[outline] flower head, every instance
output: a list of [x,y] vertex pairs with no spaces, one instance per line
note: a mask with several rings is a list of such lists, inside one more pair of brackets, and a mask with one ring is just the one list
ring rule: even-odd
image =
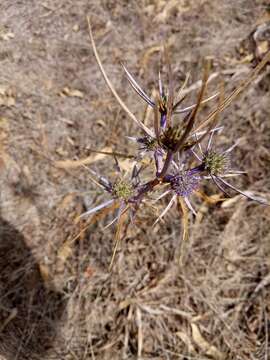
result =
[[191,195],[199,186],[201,178],[202,177],[198,175],[188,171],[184,171],[179,174],[174,176],[170,181],[171,187],[177,195],[183,197],[187,197]]
[[195,156],[201,163],[197,168],[198,170],[206,172],[208,174],[204,178],[208,179],[210,178],[221,191],[230,198],[230,195],[227,191],[227,187],[228,188],[242,195],[251,200],[256,201],[260,203],[266,204],[265,200],[259,197],[252,194],[251,192],[243,191],[239,189],[230,183],[225,180],[225,178],[230,177],[234,177],[245,173],[244,171],[234,170],[231,167],[229,154],[230,154],[237,144],[237,142],[226,150],[222,152],[218,152],[212,149],[212,140],[215,133],[218,133],[218,127],[209,133],[209,137],[206,150],[204,152],[199,141],[198,145],[202,158],[192,149],[191,151]]
[[134,189],[133,185],[129,182],[123,179],[118,179],[114,184],[112,187],[112,195],[116,198],[120,199],[125,200],[127,201],[134,193]]
[[208,152],[207,152],[203,160],[205,170],[210,174],[213,175],[220,175],[226,173],[229,169],[230,165],[230,161],[229,156],[225,153],[219,153],[215,151],[210,151]]

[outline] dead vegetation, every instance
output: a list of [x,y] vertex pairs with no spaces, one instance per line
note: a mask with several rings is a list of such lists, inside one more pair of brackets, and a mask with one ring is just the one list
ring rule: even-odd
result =
[[[92,183],[83,165],[108,173],[112,160],[104,154],[92,153],[92,149],[132,154],[132,149],[125,137],[136,134],[136,128],[119,107],[107,89],[95,62],[89,42],[86,15],[91,15],[95,37],[101,58],[113,84],[137,117],[148,122],[151,114],[134,95],[123,75],[119,62],[123,60],[151,93],[156,83],[161,44],[167,41],[172,58],[172,66],[180,85],[184,81],[186,72],[191,72],[188,89],[192,90],[200,77],[203,56],[210,55],[213,59],[213,87],[217,74],[221,73],[229,94],[269,49],[269,15],[268,2],[263,0],[211,1],[85,1],[30,1],[4,1],[0,6],[2,24],[0,30],[0,149],[1,153],[0,292],[0,355],[5,359],[215,359],[266,359],[270,358],[269,337],[270,210],[237,196],[224,202],[214,188],[206,186],[204,199],[195,201],[199,210],[197,218],[189,217],[190,235],[185,245],[185,255],[181,268],[177,263],[183,227],[179,213],[172,209],[164,221],[151,228],[161,209],[146,208],[139,215],[134,226],[129,227],[121,243],[112,273],[107,273],[113,247],[113,231],[104,228],[111,219],[110,213],[78,221],[79,215],[102,200],[104,195]],[[237,138],[241,140],[235,152],[234,161],[249,172],[240,182],[241,188],[264,194],[269,200],[270,148],[269,98],[270,82],[268,66],[236,102],[223,113],[221,119],[226,131],[222,142],[227,145]],[[131,160],[121,158],[122,166],[128,168]]]

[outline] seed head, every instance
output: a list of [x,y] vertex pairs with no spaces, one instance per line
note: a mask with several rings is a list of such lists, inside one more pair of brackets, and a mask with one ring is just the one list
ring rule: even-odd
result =
[[205,170],[209,172],[212,175],[217,175],[224,174],[228,169],[230,164],[229,157],[225,154],[220,154],[212,151],[207,154],[204,159]]
[[114,184],[112,188],[112,195],[117,198],[124,199],[122,200],[127,200],[133,195],[134,189],[131,183],[128,182],[122,179],[118,179]]

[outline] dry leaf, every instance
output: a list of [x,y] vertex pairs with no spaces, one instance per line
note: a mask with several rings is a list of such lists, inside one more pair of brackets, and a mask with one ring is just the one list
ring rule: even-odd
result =
[[4,41],[7,41],[14,38],[15,37],[14,33],[11,32],[7,30],[4,30],[0,31],[0,39]]
[[237,195],[233,197],[223,201],[221,205],[222,208],[228,208],[236,204],[239,200],[240,198],[241,200],[241,195]]
[[101,119],[100,119],[96,121],[97,125],[102,126],[100,127],[106,128],[106,124],[105,121],[104,121]]
[[64,87],[62,91],[59,94],[60,96],[65,97],[65,96],[72,97],[83,98],[84,96],[83,92],[77,89],[71,89],[68,87]]
[[15,98],[13,93],[11,89],[4,85],[0,85],[0,107],[1,105],[4,106],[11,107],[15,105]]
[[39,264],[40,276],[41,274],[42,279],[44,282],[45,283],[49,282],[51,279],[50,273],[49,266],[44,264]]
[[248,54],[238,61],[236,62],[240,64],[246,64],[247,62],[247,64],[251,63],[254,58],[254,55],[250,53],[251,54]]
[[80,28],[78,24],[75,24],[72,29],[74,32],[78,32]]
[[226,200],[223,196],[225,195],[221,194],[214,194],[210,196],[207,195],[201,191],[197,190],[199,191],[196,191],[196,195],[202,199],[208,204],[210,205],[214,205],[225,200]]
[[[93,154],[95,155],[90,155],[90,156],[83,159],[75,160],[71,160],[69,159],[61,161],[57,161],[55,162],[55,166],[65,169],[72,168],[76,168],[84,165],[88,165],[94,163],[103,159],[108,155],[105,154]],[[110,147],[106,147],[101,150],[103,152],[112,152],[112,150]]]
[[8,130],[9,121],[8,119],[4,117],[0,117],[0,129],[6,130],[7,128]]
[[267,40],[263,41],[259,42],[259,43],[257,47],[257,52],[258,56],[262,56],[268,52],[269,48],[269,42]]
[[194,341],[197,345],[206,355],[211,357],[216,360],[224,360],[225,358],[225,354],[221,353],[215,346],[208,343],[202,336],[198,326],[196,324],[192,323],[191,322],[192,336]]
[[58,155],[63,156],[67,156],[68,154],[68,152],[61,147],[58,147],[55,151]]

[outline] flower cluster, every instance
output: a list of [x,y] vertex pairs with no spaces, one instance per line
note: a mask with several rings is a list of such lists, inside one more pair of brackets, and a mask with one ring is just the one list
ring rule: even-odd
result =
[[[230,159],[230,155],[237,143],[225,150],[216,145],[223,127],[218,125],[218,115],[250,82],[270,59],[269,53],[253,71],[249,79],[242,83],[238,89],[224,99],[220,92],[214,94],[210,96],[205,96],[209,74],[209,64],[206,63],[201,86],[198,92],[196,102],[185,107],[181,107],[186,96],[183,91],[187,81],[183,85],[178,93],[174,91],[172,70],[167,55],[168,79],[168,85],[164,86],[160,72],[158,78],[157,94],[154,100],[148,96],[124,65],[123,69],[128,81],[133,89],[153,110],[153,127],[148,127],[133,115],[116,92],[106,74],[97,52],[90,26],[90,37],[97,62],[107,84],[115,97],[128,116],[137,123],[142,133],[138,136],[129,138],[138,145],[138,150],[134,157],[134,163],[130,174],[122,174],[119,168],[120,174],[115,182],[111,183],[106,179],[99,177],[99,183],[110,196],[109,200],[82,215],[88,215],[110,205],[114,202],[118,202],[119,210],[115,221],[119,220],[122,214],[128,209],[132,209],[133,216],[143,202],[152,200],[156,201],[168,195],[172,196],[165,209],[160,216],[158,220],[165,214],[179,197],[185,203],[187,208],[196,216],[196,211],[192,204],[191,198],[206,181],[211,181],[227,197],[232,192],[238,193],[251,200],[266,204],[265,200],[249,192],[242,191],[229,182],[228,178],[238,176],[245,172],[233,168]],[[206,118],[198,124],[197,118],[202,104],[212,101],[217,98],[219,99],[218,104]],[[141,160],[145,157],[151,158],[149,164],[155,166],[155,175],[146,181],[142,175],[144,168]],[[161,194],[154,196],[162,188]]]
[[[249,192],[242,192],[224,179],[245,173],[231,168],[230,155],[236,144],[223,151],[213,148],[213,138],[218,136],[224,128],[218,126],[214,120],[206,130],[199,132],[194,130],[195,122],[195,117],[201,104],[214,99],[217,95],[203,99],[207,81],[207,71],[204,77],[203,84],[199,93],[197,103],[184,108],[177,108],[182,101],[181,97],[175,103],[171,85],[166,92],[159,75],[159,92],[156,102],[149,98],[125,67],[123,68],[132,87],[143,100],[154,109],[155,117],[153,128],[149,128],[148,134],[144,131],[143,136],[129,138],[138,144],[138,152],[135,157],[136,161],[130,180],[119,177],[113,185],[106,181],[107,186],[104,186],[104,177],[103,182],[104,189],[110,193],[113,201],[119,200],[121,204],[120,208],[123,209],[125,204],[139,205],[150,193],[154,193],[160,184],[167,184],[166,190],[160,197],[172,193],[172,199],[182,197],[188,207],[195,215],[196,213],[189,199],[200,187],[205,180],[212,180],[217,187],[228,197],[228,188],[243,195],[248,198],[255,201],[265,203],[262,199],[253,195]],[[140,161],[146,155],[154,160],[156,174],[155,178],[142,183],[137,170],[140,166]],[[184,114],[183,119],[173,119],[173,114]],[[104,202],[104,206],[108,206],[112,201]],[[85,214],[93,213],[92,209]],[[93,209],[99,210],[100,206]],[[165,209],[168,211],[170,207]]]

